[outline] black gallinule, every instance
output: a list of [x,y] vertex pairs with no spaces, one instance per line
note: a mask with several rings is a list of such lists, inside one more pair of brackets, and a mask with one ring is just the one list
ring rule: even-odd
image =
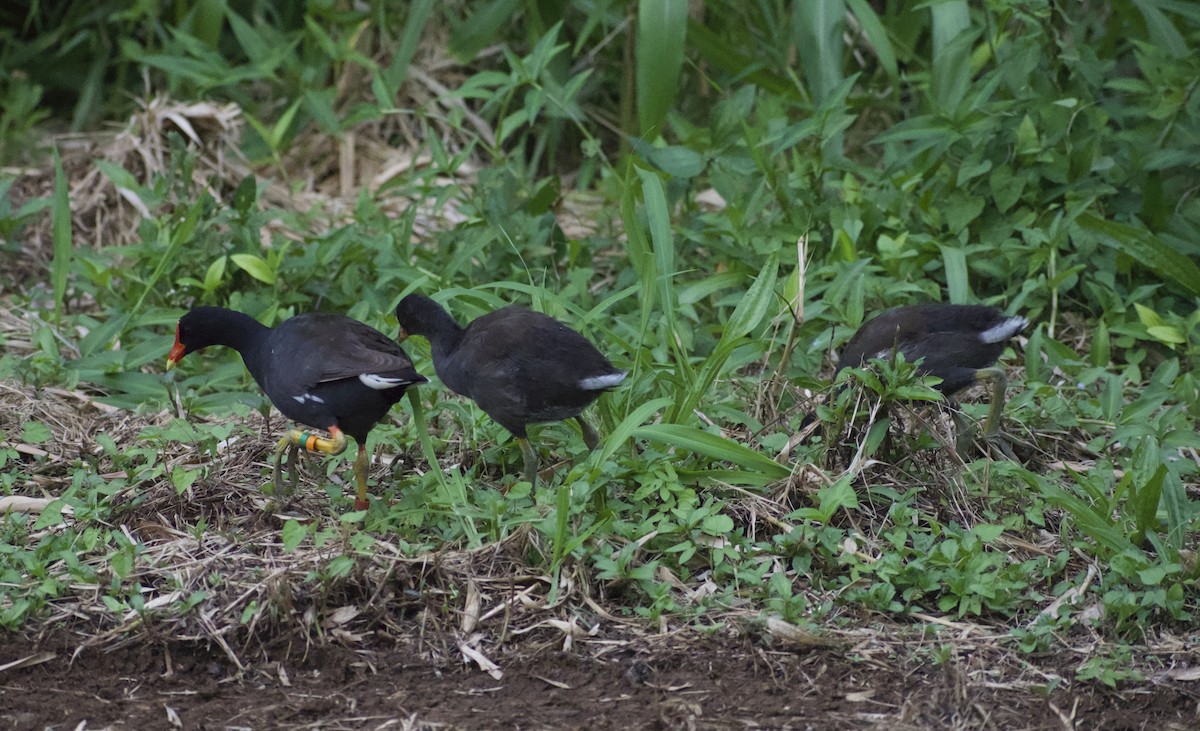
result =
[[271,329],[244,313],[217,307],[195,307],[178,320],[175,343],[166,362],[168,371],[188,354],[211,345],[223,345],[237,349],[252,376],[279,411],[294,421],[330,432],[331,439],[292,429],[279,443],[274,459],[274,481],[281,489],[280,464],[284,450],[291,450],[292,483],[296,477],[294,460],[298,447],[333,455],[345,450],[347,433],[359,444],[353,470],[357,486],[355,510],[368,509],[366,435],[403,395],[408,386],[426,381],[396,342],[371,327],[341,315],[320,313],[300,314]]
[[528,440],[526,425],[574,418],[580,425],[587,448],[594,449],[600,440],[596,432],[580,413],[604,391],[620,385],[627,373],[614,367],[586,338],[552,317],[517,306],[509,306],[479,317],[463,328],[436,301],[417,293],[405,297],[396,308],[401,340],[412,334],[429,339],[436,373],[448,388],[475,401],[481,409],[518,438],[524,458],[524,479],[535,483],[539,459]]
[[872,358],[887,358],[897,349],[910,362],[920,361],[917,372],[940,377],[943,381],[935,387],[948,397],[978,381],[991,381],[992,397],[984,432],[987,437],[997,435],[1007,379],[1001,369],[991,367],[1003,352],[1005,343],[1029,323],[1022,316],[1007,316],[994,307],[975,305],[921,304],[890,309],[865,322],[843,348],[838,369],[860,366]]

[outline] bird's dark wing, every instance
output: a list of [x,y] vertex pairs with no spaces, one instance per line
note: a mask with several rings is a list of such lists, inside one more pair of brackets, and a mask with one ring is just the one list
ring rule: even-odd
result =
[[[276,328],[276,342],[284,344],[295,358],[292,362],[297,379],[309,388],[318,384],[371,374],[407,379],[409,383],[423,380],[416,372],[411,361],[396,342],[377,330],[350,318],[332,314],[312,313],[291,318]],[[278,356],[286,361],[288,353]],[[311,357],[309,353],[316,353],[320,357]]]

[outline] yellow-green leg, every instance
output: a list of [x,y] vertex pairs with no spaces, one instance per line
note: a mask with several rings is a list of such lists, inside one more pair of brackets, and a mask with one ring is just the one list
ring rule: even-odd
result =
[[535,450],[527,438],[518,437],[518,441],[521,447],[524,459],[524,479],[534,485],[536,485],[539,462],[539,460]]
[[359,443],[358,451],[353,468],[357,491],[354,509],[359,511],[369,509],[370,505],[368,498],[367,485],[367,478],[369,470],[369,457],[365,444]]
[[[1005,401],[1005,395],[1007,380],[1003,370],[996,368],[986,368],[977,371],[975,377],[976,381],[988,384],[990,388],[989,410],[983,426],[983,437],[990,442],[995,442],[1000,432],[1000,423]],[[974,437],[974,429],[960,429],[957,441],[960,450],[967,446]],[[1000,445],[1002,453],[1008,456],[1010,451],[1006,445]]]
[[574,417],[581,428],[584,441],[589,450],[595,450],[599,443],[599,436],[596,430],[581,416]]
[[284,451],[289,451],[290,488],[286,494],[294,492],[298,479],[296,460],[300,446],[308,451],[319,452],[329,455],[336,455],[345,450],[347,442],[345,435],[337,426],[332,426],[328,429],[332,438],[326,438],[307,432],[292,430],[279,441],[275,454],[273,477],[277,495],[283,493],[281,474],[281,462]]
[[1000,420],[1004,405],[1007,380],[1003,371],[997,368],[988,368],[977,371],[976,376],[976,381],[991,383],[991,395],[988,415],[984,425],[984,437],[990,439],[999,433]]

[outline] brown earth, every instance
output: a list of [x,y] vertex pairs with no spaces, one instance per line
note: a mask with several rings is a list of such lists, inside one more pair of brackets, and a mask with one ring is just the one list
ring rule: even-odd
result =
[[1162,682],[1121,691],[1090,684],[1050,686],[1051,670],[1030,668],[1013,677],[1012,667],[983,653],[938,666],[877,657],[856,657],[855,647],[782,647],[731,631],[709,636],[687,633],[622,640],[587,640],[568,650],[525,639],[494,659],[503,673],[499,680],[438,650],[443,644],[417,635],[402,643],[354,650],[334,644],[323,647],[280,647],[239,673],[223,651],[197,643],[159,643],[148,637],[114,649],[89,648],[71,658],[79,642],[62,634],[35,644],[9,635],[0,654],[0,666],[31,655],[36,664],[0,671],[0,727],[15,729],[478,729],[712,729],[745,728],[802,729],[1196,729],[1200,697],[1194,683]]

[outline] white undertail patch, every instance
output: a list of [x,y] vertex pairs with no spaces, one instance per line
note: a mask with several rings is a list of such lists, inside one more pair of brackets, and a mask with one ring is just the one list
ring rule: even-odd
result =
[[389,378],[374,374],[360,374],[357,378],[366,386],[375,390],[386,390],[405,383],[406,381],[401,378]]
[[579,387],[585,390],[603,390],[615,387],[623,382],[627,374],[624,370],[618,372],[585,378],[578,382]]
[[979,340],[985,343],[996,343],[1003,342],[1022,330],[1028,325],[1028,321],[1025,317],[1019,316],[1015,316],[1007,319],[995,326],[979,333]]
[[292,397],[298,402],[302,404],[308,401],[324,404],[326,402],[321,397],[308,393],[306,393],[301,395]]

